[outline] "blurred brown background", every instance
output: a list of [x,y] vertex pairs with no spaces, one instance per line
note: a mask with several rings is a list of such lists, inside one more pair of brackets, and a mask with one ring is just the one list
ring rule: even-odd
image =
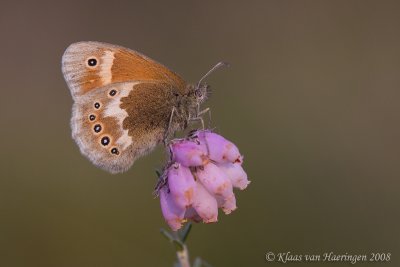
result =
[[[248,189],[237,194],[239,209],[229,216],[220,214],[219,223],[211,225],[195,225],[188,244],[192,258],[199,255],[215,266],[280,266],[265,260],[266,251],[317,254],[332,251],[336,254],[368,254],[374,252],[392,252],[392,262],[383,264],[362,263],[362,266],[399,266],[400,248],[399,214],[400,192],[399,136],[400,58],[400,4],[396,1],[233,1],[91,1],[1,1],[0,13],[1,130],[0,217],[0,266],[172,266],[175,257],[173,248],[159,233],[159,227],[165,227],[158,201],[151,194],[156,179],[154,170],[162,165],[164,156],[161,148],[139,161],[125,174],[114,176],[96,168],[81,154],[70,136],[71,96],[62,76],[60,66],[62,53],[70,43],[83,40],[95,40],[118,44],[140,51],[173,69],[189,81],[197,81],[216,61],[225,60],[233,64],[230,69],[215,73],[207,80],[213,86],[213,97],[206,105],[212,108],[213,124],[223,135],[236,143],[245,157],[245,167],[252,182]],[[293,263],[290,266],[343,266],[351,264]]]

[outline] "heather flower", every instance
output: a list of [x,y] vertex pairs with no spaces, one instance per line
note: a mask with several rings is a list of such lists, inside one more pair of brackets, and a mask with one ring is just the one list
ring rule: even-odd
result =
[[192,132],[187,138],[172,140],[169,145],[170,153],[170,161],[165,168],[163,173],[160,177],[161,180],[158,188],[163,216],[170,227],[175,231],[181,228],[183,223],[188,220],[207,223],[216,222],[218,218],[218,208],[221,208],[226,215],[237,209],[236,200],[233,188],[244,190],[250,182],[249,181],[245,172],[242,167],[243,158],[238,149],[234,144],[223,137],[208,130]]
[[241,165],[241,163],[235,162],[234,163],[230,163],[220,164],[219,167],[227,176],[231,181],[233,187],[238,188],[241,190],[244,190],[250,182],[248,180],[247,175],[243,169]]
[[177,205],[182,208],[186,208],[193,204],[193,196],[197,186],[193,176],[189,168],[183,166],[179,163],[175,162],[168,170],[168,183],[170,192],[172,197]]
[[184,222],[185,209],[178,206],[172,198],[170,193],[168,192],[168,188],[164,187],[160,189],[159,194],[162,213],[164,217],[171,229],[175,231],[181,228],[182,224],[183,220]]
[[208,158],[207,153],[207,149],[195,142],[180,139],[182,140],[172,141],[170,148],[172,152],[172,160],[181,164],[187,167],[194,166],[201,166],[207,162]]
[[216,165],[210,162],[198,169],[196,173],[199,180],[204,186],[212,195],[217,196],[226,197],[232,195],[233,191],[232,183],[225,173]]
[[202,218],[203,222],[208,223],[217,221],[218,213],[218,205],[217,201],[203,186],[200,182],[195,183],[197,184],[196,191],[194,197],[193,207],[197,214]]

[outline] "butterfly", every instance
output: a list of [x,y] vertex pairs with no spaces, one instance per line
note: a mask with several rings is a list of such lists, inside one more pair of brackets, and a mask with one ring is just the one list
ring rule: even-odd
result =
[[62,71],[74,101],[71,120],[72,136],[79,147],[82,154],[88,158],[93,164],[111,173],[118,173],[126,171],[132,166],[136,159],[150,152],[159,143],[166,142],[167,138],[177,131],[186,129],[191,121],[202,121],[201,117],[208,109],[201,111],[200,106],[208,97],[209,87],[201,81],[216,69],[227,64],[222,61],[217,64],[195,84],[188,84],[177,74],[161,64],[135,51],[120,46],[99,42],[75,42],[67,48],[62,57]]

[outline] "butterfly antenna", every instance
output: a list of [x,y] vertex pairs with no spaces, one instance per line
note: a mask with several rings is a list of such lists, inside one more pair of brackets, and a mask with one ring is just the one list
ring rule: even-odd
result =
[[199,88],[202,81],[206,78],[212,73],[216,70],[222,67],[229,67],[230,65],[229,63],[225,62],[220,62],[218,63],[213,67],[201,78],[197,84],[197,88]]

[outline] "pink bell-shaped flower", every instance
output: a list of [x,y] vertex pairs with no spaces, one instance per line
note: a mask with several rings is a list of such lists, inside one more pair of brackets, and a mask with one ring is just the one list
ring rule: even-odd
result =
[[194,209],[197,213],[203,220],[203,222],[208,223],[217,221],[218,213],[218,207],[217,200],[205,189],[201,183],[197,183],[197,188],[195,196],[194,194],[193,207]]
[[162,188],[161,188],[159,193],[162,213],[166,221],[171,228],[171,229],[175,231],[181,228],[182,224],[184,221],[185,209],[181,208],[177,206],[174,200],[171,196],[170,192],[168,192],[168,188],[164,187]]
[[189,207],[193,202],[193,198],[196,188],[196,183],[192,174],[189,168],[182,166],[180,163],[176,162],[172,164],[168,170],[168,183],[169,187],[172,197],[175,201],[176,205],[182,208]]
[[220,164],[218,165],[221,171],[223,171],[226,175],[231,180],[232,184],[235,188],[239,188],[240,190],[244,190],[248,185],[250,182],[247,177],[247,175],[243,169],[241,165],[241,163],[236,162],[234,163],[228,163]]
[[231,181],[228,177],[219,167],[214,164],[210,162],[202,167],[202,168],[197,170],[196,175],[200,181],[207,190],[214,195],[219,196],[225,197],[229,196],[233,194],[233,189]]
[[193,141],[185,140],[179,140],[177,141],[172,141],[170,147],[172,154],[172,160],[181,164],[187,167],[196,166],[201,166],[208,161],[207,150],[205,150],[203,146]]
[[212,160],[218,162],[216,163],[234,162],[240,159],[241,156],[237,147],[231,142],[227,140],[223,137],[210,131],[198,131],[198,137],[201,144],[206,147],[208,153],[208,157]]

